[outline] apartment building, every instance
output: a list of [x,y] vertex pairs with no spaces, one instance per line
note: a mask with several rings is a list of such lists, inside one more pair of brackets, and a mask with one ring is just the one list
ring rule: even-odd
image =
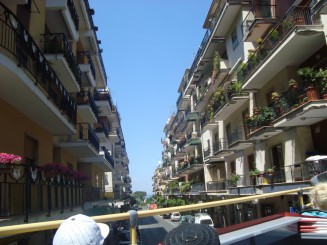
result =
[[[107,83],[107,77],[102,58],[101,42],[97,37],[98,28],[93,22],[92,16],[95,12],[90,6],[88,0],[70,0],[66,1],[48,0],[0,0],[0,116],[0,130],[1,140],[0,149],[2,160],[0,170],[0,207],[1,225],[7,225],[67,218],[76,213],[80,213],[98,206],[107,198],[123,199],[128,197],[131,192],[131,181],[128,168],[129,162],[118,110],[114,104]],[[28,241],[23,237],[18,238],[26,244],[44,244],[53,237],[51,232],[35,233]],[[114,179],[119,176],[120,182]]]
[[[310,186],[309,179],[316,174],[326,170],[325,163],[305,161],[310,155],[327,154],[325,141],[327,119],[325,94],[326,78],[326,17],[327,1],[235,0],[213,0],[203,26],[207,30],[199,49],[190,69],[186,70],[179,87],[179,96],[176,106],[177,110],[164,127],[165,138],[163,142],[163,164],[157,169],[161,174],[156,174],[155,180],[159,183],[158,176],[164,176],[168,170],[169,180],[164,186],[154,185],[154,192],[168,196],[181,195],[190,197],[199,196],[204,200],[219,200],[237,196],[259,194]],[[289,207],[298,205],[298,195],[290,195],[271,199],[225,207],[219,207],[209,210],[217,227],[219,227],[289,210]]]

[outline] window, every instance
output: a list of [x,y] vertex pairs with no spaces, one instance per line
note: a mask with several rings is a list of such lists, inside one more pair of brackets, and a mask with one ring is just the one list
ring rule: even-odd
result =
[[25,159],[25,163],[28,164],[35,166],[37,164],[38,156],[38,141],[27,135],[25,135],[24,150]]
[[235,49],[237,47],[238,43],[237,33],[237,29],[235,28],[231,35],[232,41],[232,47]]

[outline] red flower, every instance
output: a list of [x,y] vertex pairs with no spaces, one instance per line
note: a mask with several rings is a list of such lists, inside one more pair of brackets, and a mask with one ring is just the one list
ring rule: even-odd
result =
[[4,153],[0,153],[0,163],[5,164],[19,164],[19,162],[20,162],[22,158],[20,156],[12,154]]

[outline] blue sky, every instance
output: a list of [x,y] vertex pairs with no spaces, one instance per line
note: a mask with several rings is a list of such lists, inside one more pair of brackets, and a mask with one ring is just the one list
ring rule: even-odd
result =
[[176,101],[178,97],[178,88],[185,70],[190,67],[205,33],[202,27],[212,0],[116,0],[97,0],[90,2],[90,6],[95,9],[94,22],[99,28],[97,35],[100,40],[105,67],[108,78],[108,85],[114,101],[117,105],[122,121],[122,127],[125,139],[127,152],[130,162],[129,167],[133,191],[146,191],[148,195],[152,194],[152,178],[155,169],[161,159],[162,148],[161,140],[164,136],[163,129],[170,115],[176,111]]

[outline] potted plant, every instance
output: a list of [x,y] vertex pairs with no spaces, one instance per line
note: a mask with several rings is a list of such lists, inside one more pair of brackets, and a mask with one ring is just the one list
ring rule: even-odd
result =
[[318,72],[319,81],[318,85],[319,91],[323,99],[327,99],[327,69],[322,69],[320,68]]
[[250,169],[249,175],[252,177],[257,177],[260,173],[260,171],[256,168],[251,170]]
[[297,74],[302,77],[304,88],[305,88],[305,92],[309,100],[309,101],[318,100],[318,92],[316,87],[316,83],[319,78],[318,73],[317,71],[310,67],[304,67],[299,69],[298,68]]
[[291,21],[287,20],[289,19],[284,19],[282,22],[282,29],[284,33],[288,31],[288,30],[292,28],[293,25],[292,25]]
[[235,173],[234,172],[231,176],[231,182],[234,187],[237,186],[237,181],[241,180],[240,179],[240,175],[239,175]]
[[268,125],[273,121],[275,120],[277,115],[276,114],[276,113],[273,107],[270,107],[266,106],[261,109],[262,123],[263,126]]
[[270,40],[273,44],[277,42],[279,38],[279,33],[277,29],[273,29],[273,31],[272,29],[268,35]]
[[20,156],[13,154],[4,153],[0,153],[0,164],[10,165],[15,164],[19,164],[22,158]]
[[260,173],[260,171],[256,168],[252,170],[250,170],[249,174],[251,178],[252,185],[256,185],[256,179],[257,177]]
[[191,188],[190,182],[182,182],[182,183],[179,187],[180,192],[183,193],[188,192]]
[[279,100],[280,98],[280,96],[278,92],[272,92],[271,96],[271,100],[274,101],[274,102]]
[[292,89],[297,89],[298,88],[298,84],[296,80],[292,79],[290,79],[289,82],[289,88]]
[[268,176],[272,176],[274,173],[275,166],[272,167],[267,169],[266,172],[268,175]]

